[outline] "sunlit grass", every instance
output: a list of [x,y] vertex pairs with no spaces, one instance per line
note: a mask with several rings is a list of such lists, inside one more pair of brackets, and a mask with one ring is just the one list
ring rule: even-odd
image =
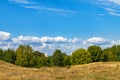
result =
[[0,80],[120,80],[120,62],[103,62],[93,63],[82,65],[78,65],[74,66],[67,68],[69,67],[43,67],[38,69],[36,68],[26,68],[20,67],[7,63],[3,61],[0,61]]

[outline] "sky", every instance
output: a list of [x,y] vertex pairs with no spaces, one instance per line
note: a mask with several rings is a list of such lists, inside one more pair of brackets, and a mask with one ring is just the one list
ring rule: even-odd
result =
[[8,49],[9,48],[15,49],[21,44],[25,44],[29,45],[33,47],[33,50],[36,50],[49,54],[49,55],[53,53],[55,49],[60,49],[68,54],[79,48],[86,48],[91,45],[97,45],[102,47],[103,48],[111,46],[116,44],[120,44],[120,36],[119,38],[120,30],[120,0],[0,0],[0,48],[4,49]]

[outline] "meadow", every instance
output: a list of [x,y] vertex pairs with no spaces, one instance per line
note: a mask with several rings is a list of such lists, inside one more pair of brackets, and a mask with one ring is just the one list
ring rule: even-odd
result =
[[31,68],[21,67],[2,61],[0,61],[0,80],[120,80],[120,62],[99,62],[87,64],[73,66],[61,67],[47,67],[35,68]]

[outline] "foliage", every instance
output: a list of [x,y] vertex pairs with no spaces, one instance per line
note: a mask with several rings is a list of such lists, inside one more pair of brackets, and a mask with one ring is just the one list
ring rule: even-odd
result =
[[45,66],[51,67],[54,66],[61,67],[75,65],[82,64],[86,64],[92,62],[98,62],[103,61],[101,62],[114,61],[120,61],[120,45],[113,45],[113,46],[102,50],[100,46],[90,46],[89,45],[88,50],[86,50],[81,48],[74,51],[73,51],[72,55],[68,55],[65,53],[61,52],[61,50],[55,50],[51,56],[45,56],[45,54],[41,52],[37,51],[33,51],[32,47],[31,47],[28,45],[19,45],[15,52],[13,49],[9,49],[5,50],[0,49],[0,60],[3,60],[7,62],[15,64],[19,66],[28,67],[35,67],[37,68]]
[[88,49],[89,53],[90,51],[92,62],[97,62],[101,61],[101,56],[102,58],[101,54],[102,56],[102,50],[100,46],[89,46]]
[[32,48],[28,45],[21,45],[17,48],[16,53],[16,60],[15,64],[21,66],[27,67],[31,67],[33,63],[33,59],[31,58],[33,58],[32,53]]
[[114,60],[116,61],[120,61],[120,45],[113,45],[111,48],[112,52],[114,55]]
[[0,59],[1,61],[4,55],[4,52],[1,48],[0,51]]
[[4,52],[3,60],[7,62],[15,64],[16,58],[16,54],[14,50],[10,49],[6,50]]
[[70,60],[70,56],[65,54],[63,61],[64,65],[64,66],[68,66],[71,65]]
[[91,61],[91,55],[87,50],[83,49],[79,49],[75,50],[72,54],[71,59],[70,61],[72,65],[85,64],[92,62]]
[[55,50],[55,51],[52,56],[52,64],[53,66],[57,66],[62,67],[63,65],[63,59],[64,59],[63,55],[65,55],[60,51],[62,50],[57,50],[59,49]]
[[110,61],[114,61],[115,59],[114,55],[111,49],[112,48],[107,48],[103,50],[103,55],[102,53],[103,59],[104,62]]

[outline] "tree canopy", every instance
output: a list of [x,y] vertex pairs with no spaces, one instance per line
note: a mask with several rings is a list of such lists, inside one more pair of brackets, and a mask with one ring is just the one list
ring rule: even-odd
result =
[[71,56],[71,60],[70,61],[72,65],[85,64],[92,62],[91,61],[91,55],[87,50],[80,48],[82,49],[78,49],[73,52]]
[[67,55],[67,53],[60,51],[62,50],[56,49],[53,53],[53,54],[49,56],[45,56],[45,53],[43,53],[39,51],[34,51],[31,46],[27,45],[19,45],[17,49],[16,50],[10,49],[5,50],[1,49],[0,50],[0,60],[3,60],[10,63],[15,64],[19,66],[28,67],[35,67],[37,68],[45,66],[51,67],[54,66],[61,67],[73,65],[86,64],[92,62],[98,62],[103,61],[101,62],[114,61],[120,61],[120,45],[114,45],[110,47],[102,49],[100,46],[92,45],[94,46],[89,46],[87,50],[82,48],[76,49],[78,50],[73,51],[71,55]]
[[89,46],[88,49],[89,53],[90,51],[92,61],[95,62],[101,61],[102,50],[100,46],[94,46],[96,45],[92,46]]

